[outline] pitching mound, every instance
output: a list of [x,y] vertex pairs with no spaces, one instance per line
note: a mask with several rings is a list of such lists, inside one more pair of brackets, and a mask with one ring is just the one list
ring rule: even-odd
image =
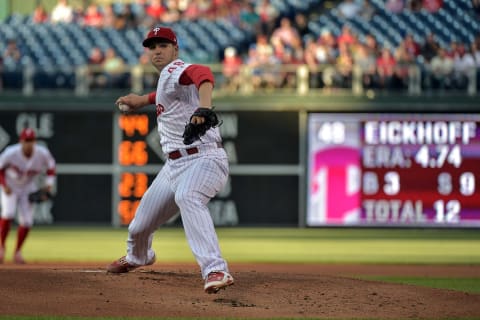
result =
[[97,316],[140,317],[231,317],[254,318],[289,317],[348,318],[372,318],[387,319],[410,318],[428,318],[433,319],[463,317],[480,317],[480,295],[454,291],[362,280],[354,277],[360,275],[376,275],[455,276],[480,277],[480,268],[473,266],[408,266],[302,265],[257,265],[231,264],[231,271],[236,281],[235,285],[210,296],[202,291],[203,283],[196,265],[179,265],[157,264],[151,267],[139,269],[132,273],[117,275],[105,273],[103,265],[89,266],[47,265],[33,264],[18,266],[8,264],[0,266],[0,315]]

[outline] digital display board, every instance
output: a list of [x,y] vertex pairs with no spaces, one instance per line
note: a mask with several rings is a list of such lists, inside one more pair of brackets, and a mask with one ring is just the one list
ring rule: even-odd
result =
[[410,114],[310,113],[308,121],[308,181],[306,222],[308,226],[386,226],[439,227],[480,227],[480,114]]
[[[248,225],[263,224],[294,225],[298,223],[298,176],[282,172],[285,165],[297,164],[299,144],[298,114],[294,112],[257,112],[235,112],[219,113],[222,124],[219,128],[221,132],[223,145],[229,157],[230,166],[249,164],[250,168],[239,176],[230,175],[227,185],[209,204],[210,211],[215,224],[228,226],[241,224]],[[132,220],[143,195],[165,162],[166,158],[161,149],[155,116],[150,113],[127,113],[118,115],[115,122],[120,132],[119,138],[115,146],[116,151],[115,163],[119,168],[119,175],[115,188],[115,217],[120,225],[128,225]],[[263,173],[272,165],[280,165],[279,173],[272,175],[259,175],[255,173],[259,171]],[[260,193],[265,201],[258,203],[258,197]],[[249,190],[248,194],[243,190]],[[269,148],[265,149],[267,143]],[[262,215],[257,214],[261,211]]]

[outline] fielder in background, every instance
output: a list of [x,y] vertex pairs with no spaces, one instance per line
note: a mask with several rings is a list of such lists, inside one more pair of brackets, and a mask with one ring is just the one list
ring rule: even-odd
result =
[[17,242],[13,257],[14,263],[21,264],[25,263],[21,253],[22,246],[33,224],[33,204],[29,198],[30,195],[38,190],[35,179],[42,174],[46,174],[44,190],[49,192],[52,190],[56,177],[55,173],[56,163],[49,150],[45,147],[36,143],[36,135],[34,130],[30,128],[25,128],[20,135],[20,142],[16,144],[9,146],[0,154],[0,175],[1,197],[0,240],[0,263],[4,263],[6,241],[11,225],[16,213],[18,212],[18,221]]
[[160,73],[156,92],[144,95],[131,94],[118,98],[116,103],[120,110],[127,112],[133,111],[148,105],[155,104],[161,146],[168,159],[142,198],[134,218],[128,227],[127,254],[108,266],[107,271],[113,273],[122,273],[130,271],[140,266],[154,264],[156,257],[152,245],[154,232],[179,211],[188,243],[200,267],[202,276],[205,281],[204,288],[205,293],[214,293],[233,284],[235,279],[229,274],[227,262],[223,259],[212,219],[207,204],[227,183],[229,168],[227,155],[221,144],[222,140],[217,126],[213,126],[200,133],[199,140],[186,135],[188,124],[200,125],[208,121],[204,111],[212,111],[212,94],[214,83],[214,77],[209,67],[187,63],[179,59],[179,50],[176,36],[172,29],[164,27],[154,27],[142,43],[148,50],[152,64]]

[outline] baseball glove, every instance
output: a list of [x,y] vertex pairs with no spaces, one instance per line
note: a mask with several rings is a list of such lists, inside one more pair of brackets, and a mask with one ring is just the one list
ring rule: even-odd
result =
[[[186,124],[185,129],[183,135],[184,140],[183,141],[185,145],[189,145],[198,140],[211,128],[217,127],[222,123],[219,121],[217,116],[213,109],[207,108],[198,108],[192,115],[190,118],[190,123]],[[196,116],[204,118],[204,122],[200,124],[191,123],[192,117]]]
[[39,203],[52,199],[53,197],[52,193],[50,192],[46,189],[40,189],[36,191],[29,194],[28,198],[31,203]]

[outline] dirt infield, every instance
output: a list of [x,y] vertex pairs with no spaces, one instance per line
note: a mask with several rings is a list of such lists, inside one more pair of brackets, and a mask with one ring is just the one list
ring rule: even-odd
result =
[[0,315],[103,316],[134,317],[231,317],[254,318],[284,317],[295,318],[311,317],[324,318],[433,319],[463,317],[480,318],[480,295],[447,290],[363,280],[356,278],[361,275],[394,275],[480,277],[480,266],[422,266],[328,265],[266,265],[231,264],[231,269],[236,281],[236,285],[214,295],[208,295],[203,292],[198,268],[192,264],[160,264],[140,269],[128,274],[117,275],[107,274],[102,265],[31,264],[23,266],[5,264],[0,266]]

